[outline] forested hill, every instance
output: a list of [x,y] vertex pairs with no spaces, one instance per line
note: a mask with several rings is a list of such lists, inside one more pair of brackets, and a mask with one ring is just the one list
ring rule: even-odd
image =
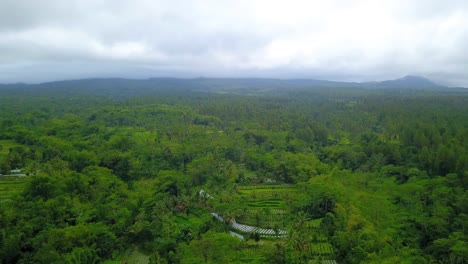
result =
[[382,93],[395,92],[435,91],[441,93],[468,93],[468,89],[460,88],[451,88],[436,84],[425,78],[414,76],[405,76],[403,78],[378,82],[343,82],[308,79],[276,79],[254,78],[201,78],[189,79],[167,78],[154,78],[141,80],[114,78],[71,80],[51,82],[36,84],[26,84],[22,83],[14,84],[6,84],[0,85],[0,93],[19,94],[25,93],[32,94],[40,94],[57,92],[71,94],[94,94],[115,97],[122,97],[149,95],[156,92],[161,93],[170,93],[184,91],[198,91],[224,93],[228,93],[264,95],[281,93],[292,90],[314,90],[326,88],[331,89],[342,89],[346,88],[350,89],[371,90]]
[[57,82],[34,85],[5,85],[0,88],[0,234],[0,263],[338,263],[468,263],[468,96],[467,92],[432,91],[416,89],[373,90],[356,87],[315,87],[302,80],[226,79],[166,79],[145,80],[99,79]]

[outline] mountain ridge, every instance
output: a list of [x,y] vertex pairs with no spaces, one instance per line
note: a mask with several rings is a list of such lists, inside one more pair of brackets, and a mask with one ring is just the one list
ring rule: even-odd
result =
[[51,92],[58,91],[62,91],[84,93],[94,93],[123,96],[130,96],[133,94],[149,94],[156,92],[171,93],[177,91],[188,91],[234,93],[245,94],[259,93],[263,94],[271,92],[286,91],[298,89],[311,89],[344,88],[393,92],[418,91],[467,92],[468,89],[457,87],[449,87],[438,84],[424,77],[412,75],[407,75],[397,79],[380,81],[364,82],[351,82],[335,81],[315,79],[287,79],[265,78],[209,78],[205,77],[189,78],[162,77],[143,79],[111,78],[93,78],[69,80],[65,80],[32,84],[17,83],[15,84],[0,84],[0,89],[4,91],[10,91],[14,93],[47,91]]

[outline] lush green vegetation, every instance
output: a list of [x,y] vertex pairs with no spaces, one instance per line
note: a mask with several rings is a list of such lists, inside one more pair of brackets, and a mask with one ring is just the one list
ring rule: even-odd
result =
[[[154,89],[143,92],[135,88],[134,94],[120,87],[92,90],[78,88],[89,84],[80,81],[74,87],[28,90],[25,94],[14,89],[0,89],[0,174],[9,174],[12,169],[20,168],[28,177],[1,177],[0,183],[0,263],[244,263],[317,263],[335,260],[339,263],[467,263],[468,259],[468,97],[465,93],[369,91],[357,89],[296,89],[243,94],[198,92],[192,89]],[[235,229],[233,223],[241,224],[245,231]],[[225,220],[221,222],[210,214],[216,213]],[[243,241],[229,232],[245,236]]]

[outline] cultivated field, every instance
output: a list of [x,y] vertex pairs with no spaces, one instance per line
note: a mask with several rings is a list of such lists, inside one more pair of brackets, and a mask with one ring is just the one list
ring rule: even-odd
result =
[[3,202],[8,201],[15,197],[17,195],[21,193],[26,183],[27,179],[28,178],[22,177],[12,177],[0,176],[0,202]]

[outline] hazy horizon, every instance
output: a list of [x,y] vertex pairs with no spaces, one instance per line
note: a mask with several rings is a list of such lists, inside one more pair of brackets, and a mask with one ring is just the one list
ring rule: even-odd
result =
[[[0,85],[13,85],[17,84],[34,85],[42,84],[46,83],[63,82],[71,81],[94,80],[109,80],[116,79],[138,81],[142,81],[156,79],[163,79],[186,80],[188,81],[200,79],[215,80],[268,80],[291,81],[299,80],[310,81],[324,81],[331,82],[354,83],[367,83],[376,82],[393,81],[403,79],[409,76],[418,78],[422,78],[432,82],[437,85],[446,86],[421,76],[406,75],[398,78],[392,79],[377,80],[363,81],[354,81],[334,80],[328,79],[306,78],[286,78],[264,77],[241,77],[211,77],[207,76],[185,77],[166,76],[152,77],[146,77],[138,78],[113,76],[105,77],[88,77],[72,79],[61,79],[45,81],[33,82],[10,82],[0,83]],[[468,87],[456,86],[447,86],[449,88],[451,87],[456,88],[468,88]]]

